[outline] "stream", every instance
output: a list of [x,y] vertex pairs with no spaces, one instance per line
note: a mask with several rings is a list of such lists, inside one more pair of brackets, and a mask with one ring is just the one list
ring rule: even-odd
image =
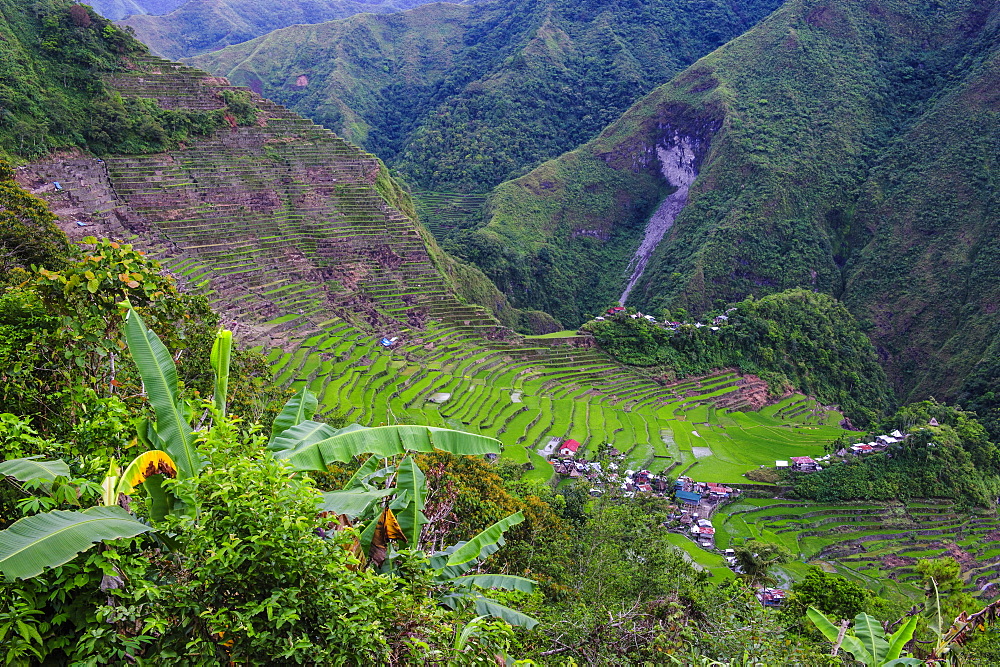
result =
[[643,274],[651,256],[687,202],[690,186],[697,176],[694,149],[697,141],[685,136],[675,135],[673,145],[669,146],[658,145],[656,149],[661,167],[661,173],[670,185],[677,188],[675,192],[666,197],[648,221],[643,239],[628,266],[627,273],[631,276],[618,302],[624,305],[633,289]]

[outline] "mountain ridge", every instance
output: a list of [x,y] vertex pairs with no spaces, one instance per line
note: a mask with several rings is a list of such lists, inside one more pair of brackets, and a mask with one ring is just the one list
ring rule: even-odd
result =
[[[580,144],[599,132],[638,97],[712,49],[756,23],[779,4],[777,0],[711,0],[694,11],[686,0],[657,0],[641,6],[622,1],[508,0],[475,4],[462,11],[442,5],[423,6],[395,16],[353,16],[347,24],[292,28],[186,61],[243,85],[258,84],[260,91],[376,153],[417,189],[444,192],[483,192],[508,177]],[[417,50],[407,45],[421,43],[430,34],[442,40],[431,49]],[[420,81],[406,79],[418,64]],[[338,54],[336,60],[316,54]]]
[[230,45],[241,43],[272,31],[296,24],[314,24],[362,13],[393,13],[424,4],[425,0],[286,0],[279,4],[250,0],[186,0],[165,12],[138,12],[121,21],[120,25],[134,31],[135,36],[150,47],[154,53],[169,59],[176,59],[218,50]]
[[[943,135],[924,155],[941,170],[967,171],[975,193],[968,199],[982,215],[980,223],[944,219],[969,207],[953,197],[945,206],[920,207],[910,202],[911,218],[936,210],[937,226],[961,228],[966,239],[977,238],[994,223],[991,164],[997,143],[997,117],[983,93],[995,79],[998,13],[995,4],[971,1],[948,5],[885,1],[861,5],[836,1],[792,0],[755,28],[712,53],[640,101],[594,140],[516,180],[499,185],[488,199],[486,223],[453,239],[446,247],[480,266],[515,303],[545,309],[566,322],[578,322],[612,302],[625,281],[625,267],[649,215],[670,191],[658,173],[655,149],[673,130],[698,136],[699,128],[713,125],[689,202],[653,255],[629,302],[647,311],[682,308],[700,313],[751,294],[760,295],[799,286],[827,292],[844,299],[871,332],[900,397],[911,399],[933,393],[955,397],[963,376],[979,363],[995,319],[983,316],[972,329],[964,316],[941,325],[942,313],[962,302],[950,294],[928,312],[917,329],[887,324],[891,311],[919,311],[923,302],[902,266],[887,279],[895,260],[890,249],[867,261],[862,252],[879,234],[894,240],[906,235],[888,233],[895,206],[867,207],[865,193],[892,189],[892,174],[869,181],[879,160],[901,150],[918,126]],[[977,121],[955,104],[947,116],[965,134],[978,134],[973,155],[948,149],[946,126],[926,120],[975,65],[987,80],[968,84],[988,103],[974,107]],[[977,343],[923,367],[957,330]],[[940,291],[956,279],[938,276],[928,256],[918,264],[919,281]],[[896,201],[924,191],[908,176],[908,194],[896,187]],[[921,161],[912,156],[892,164],[905,175]],[[864,289],[866,274],[880,277]]]

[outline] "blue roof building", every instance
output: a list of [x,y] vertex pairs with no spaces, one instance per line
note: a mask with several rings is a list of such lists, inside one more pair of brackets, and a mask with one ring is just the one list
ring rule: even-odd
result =
[[701,500],[701,495],[697,493],[685,491],[677,491],[675,495],[678,500],[682,501],[686,504],[695,505],[699,504]]

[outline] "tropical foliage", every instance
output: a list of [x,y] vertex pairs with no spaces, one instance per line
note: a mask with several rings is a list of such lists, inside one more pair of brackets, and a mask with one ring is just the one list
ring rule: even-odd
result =
[[[726,319],[715,329],[711,328],[712,312],[706,316],[707,326],[682,325],[675,331],[627,313],[620,313],[602,322],[589,322],[582,329],[593,333],[599,345],[624,363],[646,366],[661,366],[665,372],[683,375],[704,374],[713,369],[733,367],[766,379],[775,394],[792,387],[815,396],[824,403],[838,405],[860,425],[870,424],[891,405],[892,397],[873,346],[844,306],[829,296],[803,290],[791,290],[759,299],[748,299],[725,308]],[[658,312],[662,320],[686,319],[686,311]]]
[[811,606],[807,612],[809,618],[824,635],[827,639],[834,643],[834,652],[841,647],[853,656],[855,660],[868,667],[899,667],[905,665],[923,665],[923,660],[911,657],[900,657],[904,646],[912,639],[917,621],[916,616],[910,616],[904,624],[890,636],[886,636],[881,624],[877,619],[863,612],[856,616],[850,632],[843,632],[823,614]]
[[[856,456],[848,455],[845,461],[829,466],[817,473],[793,474],[791,480],[795,493],[801,497],[824,501],[856,499],[881,500],[922,497],[944,497],[958,499],[968,504],[991,507],[1000,493],[1000,454],[986,431],[970,413],[931,400],[902,407],[892,418],[884,421],[877,433],[899,428],[910,436],[892,446],[885,452]],[[938,425],[930,424],[933,418]]]

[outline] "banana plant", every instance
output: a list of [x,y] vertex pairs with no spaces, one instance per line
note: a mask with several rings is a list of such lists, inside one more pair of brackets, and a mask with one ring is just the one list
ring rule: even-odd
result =
[[834,644],[834,655],[841,646],[857,661],[868,667],[900,667],[906,665],[923,665],[923,660],[911,657],[900,657],[904,647],[913,637],[917,622],[917,616],[910,616],[906,622],[891,635],[887,637],[881,624],[877,619],[863,612],[855,616],[853,629],[849,632],[846,627],[840,627],[834,623],[825,615],[814,607],[807,609],[807,615],[825,637]]
[[[285,406],[275,421],[268,449],[298,472],[325,471],[331,463],[346,463],[359,456],[370,455],[341,490],[325,492],[321,510],[367,523],[359,538],[360,552],[368,555],[370,564],[394,575],[393,562],[400,554],[386,552],[386,524],[390,519],[399,525],[398,539],[414,549],[419,549],[422,530],[427,521],[423,513],[427,492],[425,477],[412,454],[440,450],[459,455],[500,454],[500,441],[480,435],[426,426],[390,426],[370,428],[353,425],[340,429],[311,420],[317,408],[317,398],[304,386]],[[432,580],[439,592],[438,601],[453,609],[467,605],[474,606],[477,614],[500,618],[512,624],[532,628],[538,621],[484,596],[479,589],[495,588],[531,592],[536,582],[526,578],[492,574],[467,574],[504,544],[503,532],[525,519],[519,511],[487,528],[470,540],[429,555],[427,567],[433,571]]]
[[[65,564],[98,542],[129,537],[155,531],[150,524],[135,517],[118,504],[122,496],[130,496],[140,484],[150,497],[150,519],[159,520],[172,511],[187,511],[191,507],[161,487],[164,477],[191,478],[206,465],[196,450],[189,406],[180,394],[176,367],[169,353],[156,334],[148,329],[138,314],[129,307],[125,316],[125,338],[142,380],[144,389],[156,417],[155,421],[139,420],[137,431],[139,440],[151,448],[130,462],[123,471],[113,461],[102,484],[102,505],[81,511],[57,510],[22,518],[0,533],[0,570],[6,577],[27,579],[38,575],[45,569]],[[2,462],[0,474],[24,481],[35,479],[48,483],[68,474],[68,466],[61,460],[46,461],[32,457]],[[224,416],[231,346],[231,332],[219,332],[212,353],[212,364],[216,374],[214,405],[219,414]]]

